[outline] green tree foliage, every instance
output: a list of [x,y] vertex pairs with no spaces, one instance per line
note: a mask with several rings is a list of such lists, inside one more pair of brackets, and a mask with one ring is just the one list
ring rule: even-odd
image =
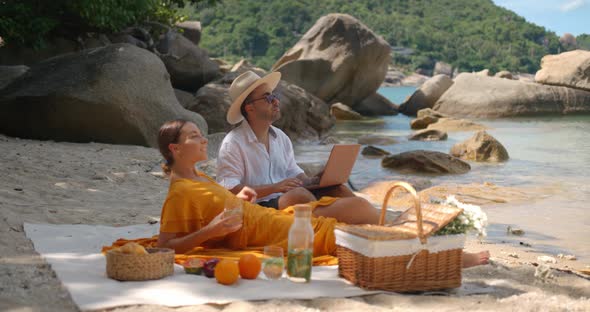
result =
[[177,9],[188,3],[197,3],[206,2],[213,4],[215,0],[0,0],[0,35],[6,43],[12,43],[27,46],[42,47],[46,39],[56,36],[70,36],[74,37],[85,32],[103,32],[107,33],[119,31],[126,27],[147,21],[155,21],[170,25],[183,18]]
[[354,16],[386,40],[391,46],[411,48],[414,52],[410,55],[393,55],[393,63],[411,68],[430,68],[437,61],[443,61],[457,66],[463,71],[477,71],[488,67],[491,71],[507,70],[525,72],[537,71],[542,56],[564,50],[560,45],[558,36],[542,27],[529,23],[513,12],[497,6],[490,0],[305,0],[293,1],[271,0],[264,1],[246,0],[224,0],[214,5],[206,6],[190,17],[201,21],[203,28],[202,44],[212,55],[233,61],[246,56],[259,66],[269,69],[321,16],[331,13],[345,13]]
[[579,49],[590,50],[590,34],[581,34],[576,37],[576,42],[578,46]]

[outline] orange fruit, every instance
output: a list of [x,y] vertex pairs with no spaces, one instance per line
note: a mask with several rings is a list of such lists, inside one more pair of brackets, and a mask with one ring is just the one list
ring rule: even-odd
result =
[[256,279],[259,274],[261,270],[262,265],[261,260],[257,257],[251,254],[245,254],[240,257],[239,262],[239,272],[241,277],[245,279]]
[[215,267],[214,274],[216,279],[218,283],[225,285],[229,285],[234,284],[238,280],[239,276],[239,270],[238,265],[235,261],[227,260],[221,260]]

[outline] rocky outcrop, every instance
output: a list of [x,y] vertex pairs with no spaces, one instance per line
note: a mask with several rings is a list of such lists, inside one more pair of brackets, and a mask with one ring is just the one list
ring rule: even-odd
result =
[[[328,106],[321,100],[299,87],[281,80],[276,90],[280,95],[281,118],[273,124],[285,132],[293,140],[317,139],[334,125],[334,120],[330,115]],[[226,122],[226,114],[231,103],[228,90],[232,82],[241,73],[237,72],[229,72],[220,79],[214,81],[199,89],[195,97],[197,102],[187,109],[198,112],[206,119],[212,132],[225,132],[230,131],[232,127]]]
[[430,108],[425,108],[427,109],[422,109],[417,112],[417,118],[422,118],[428,116],[434,117],[437,118],[450,118],[450,116],[441,113]]
[[402,81],[405,77],[404,73],[398,70],[391,68],[386,72],[386,75],[384,80],[381,86],[383,87],[400,86],[402,85]]
[[427,128],[430,124],[436,123],[439,119],[437,117],[429,116],[424,116],[426,117],[417,118],[413,120],[410,121],[410,128],[416,130],[423,129]]
[[353,110],[365,116],[371,116],[394,115],[398,115],[398,107],[393,103],[383,96],[378,93],[374,93],[360,102],[352,107]]
[[479,131],[472,137],[460,143],[455,144],[451,149],[450,154],[456,157],[466,160],[488,162],[503,162],[508,160],[509,156],[504,146],[493,137],[484,131]]
[[484,69],[478,72],[475,72],[476,75],[481,76],[487,77],[492,75],[489,69]]
[[164,65],[155,55],[147,51],[128,44],[119,44],[56,57],[42,62],[30,68],[28,72],[0,92],[0,132],[13,136],[36,139],[78,142],[97,142],[157,146],[157,135],[159,127],[167,120],[182,118],[192,121],[206,134],[207,125],[204,119],[199,115],[183,109],[177,101]]
[[462,73],[454,80],[454,84],[441,96],[434,106],[435,110],[452,116],[465,117],[502,117],[551,114],[562,114],[585,113],[590,112],[590,92],[571,88],[544,85],[536,83],[528,83],[519,81],[480,76],[466,73]]
[[339,102],[352,107],[374,93],[383,81],[390,61],[390,53],[391,49],[387,42],[350,15],[342,14],[330,14],[320,18],[310,30],[274,64],[273,69],[282,73],[282,79],[299,86],[318,97],[329,104]]
[[446,140],[448,136],[446,132],[438,130],[432,129],[425,129],[416,132],[409,136],[408,140],[429,141],[435,141]]
[[29,67],[22,65],[18,65],[16,66],[0,66],[0,90],[7,86],[19,77],[26,73],[29,69]]
[[189,92],[177,89],[174,89],[174,92],[177,99],[179,103],[183,108],[188,109],[194,105],[196,100],[194,95]]
[[444,153],[432,151],[420,150],[416,150],[393,155],[385,156],[382,160],[382,167],[393,169],[407,173],[418,173],[441,174],[460,174],[468,172],[471,168],[470,165],[454,157]]
[[358,120],[363,119],[363,116],[359,114],[360,113],[354,111],[349,107],[341,103],[336,103],[331,105],[330,110],[330,114],[337,120]]
[[428,125],[427,129],[432,130],[436,130],[448,132],[469,131],[475,131],[484,130],[488,128],[483,125],[465,119],[447,118],[439,118],[436,122]]
[[364,147],[362,151],[361,152],[362,155],[369,157],[380,157],[392,154],[380,148],[375,147],[375,146],[370,145],[365,147]]
[[198,45],[200,41],[201,37],[201,30],[202,32],[201,23],[198,21],[184,21],[176,24],[176,27],[180,28],[182,31],[182,35],[188,39],[193,43],[196,45]]
[[445,75],[451,78],[453,77],[453,66],[450,64],[444,62],[438,61],[436,63],[434,67],[433,76],[440,75],[440,74]]
[[544,84],[562,86],[580,89],[590,91],[590,51],[579,50],[575,50],[555,55],[547,55],[542,58],[541,63],[541,69],[535,74],[535,81]]
[[402,83],[403,86],[413,86],[418,87],[425,83],[427,80],[431,78],[431,77],[424,75],[416,73],[414,73],[410,75],[403,78]]
[[209,83],[198,90],[191,105],[186,108],[192,111],[197,112],[203,116],[207,121],[211,132],[227,132],[231,130],[231,126],[226,122],[226,114],[231,104],[230,96],[228,91],[230,86],[233,81],[239,74],[237,73],[228,73],[222,78]]
[[497,73],[496,73],[494,77],[501,78],[509,79],[513,79],[513,76],[511,72],[507,71],[501,71]]
[[334,120],[329,114],[329,109],[327,104],[317,97],[298,86],[281,80],[277,89],[278,93],[282,96],[280,105],[282,118],[273,124],[282,129],[290,138],[295,140],[316,139],[321,136],[334,125]]
[[419,110],[427,108],[432,108],[436,102],[444,93],[448,89],[452,86],[453,80],[447,75],[440,74],[433,77],[428,80],[421,86],[403,103],[399,106],[399,111],[406,115],[415,116]]
[[188,39],[181,35],[169,30],[157,44],[157,50],[171,77],[172,84],[175,88],[191,92],[195,92],[204,85],[213,80],[221,77],[221,72],[218,64],[210,59],[206,51],[200,48]]
[[367,145],[389,145],[396,144],[397,140],[392,137],[380,135],[376,135],[368,134],[366,135],[360,136],[358,139],[358,144]]

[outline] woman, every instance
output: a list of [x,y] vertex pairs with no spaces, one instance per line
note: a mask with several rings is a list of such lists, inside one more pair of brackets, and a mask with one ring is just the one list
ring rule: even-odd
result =
[[[198,246],[217,248],[243,249],[247,247],[260,247],[271,245],[287,246],[288,232],[293,219],[291,207],[281,211],[265,208],[252,203],[256,197],[256,192],[245,186],[236,196],[205,175],[195,170],[196,163],[207,159],[207,141],[195,124],[182,120],[175,120],[165,123],[160,129],[158,139],[159,149],[166,161],[164,172],[169,175],[170,185],[169,192],[162,209],[160,233],[158,240],[158,246],[174,249],[178,253],[184,253]],[[334,227],[338,221],[350,224],[377,224],[380,213],[369,203],[360,197],[340,198],[324,197],[318,201],[309,203],[313,210],[312,226],[314,230],[314,256],[334,254],[335,248]],[[225,201],[237,197],[243,200],[243,217],[235,215],[224,218],[223,213]],[[490,253],[464,254],[464,267],[487,263]]]

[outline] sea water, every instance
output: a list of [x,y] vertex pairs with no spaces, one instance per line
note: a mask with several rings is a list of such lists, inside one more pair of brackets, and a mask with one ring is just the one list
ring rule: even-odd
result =
[[[551,254],[563,253],[576,255],[579,261],[590,262],[590,136],[590,115],[491,119],[470,119],[491,128],[487,132],[498,140],[508,151],[510,158],[507,162],[497,164],[469,162],[472,168],[467,174],[432,176],[402,174],[381,167],[380,158],[369,158],[359,155],[350,179],[354,186],[360,189],[375,181],[392,180],[425,179],[436,185],[449,182],[461,184],[490,182],[502,186],[530,188],[537,191],[533,199],[524,203],[488,205],[484,208],[490,220],[487,241],[513,243],[524,241],[531,244],[534,249]],[[355,143],[360,135],[373,134],[392,136],[398,140],[397,144],[380,147],[392,153],[398,153],[420,149],[448,153],[453,145],[474,135],[474,131],[450,132],[447,141],[411,141],[406,138],[413,132],[409,127],[410,117],[401,114],[396,116],[382,116],[380,122],[360,122],[346,121],[337,123],[330,134],[341,142]],[[295,146],[297,162],[316,162],[327,159],[332,146],[307,144]],[[380,88],[380,93],[398,104],[414,91],[414,87]],[[509,236],[506,232],[507,225],[523,229],[526,233],[523,237]]]

